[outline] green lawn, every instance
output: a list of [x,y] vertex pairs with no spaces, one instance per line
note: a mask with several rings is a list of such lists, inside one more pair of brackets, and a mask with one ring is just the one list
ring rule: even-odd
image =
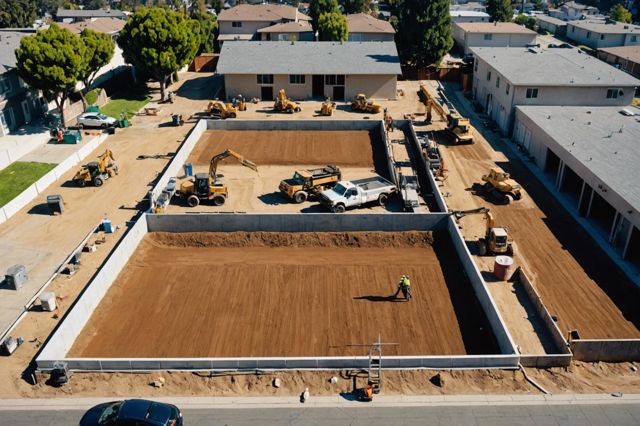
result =
[[140,109],[149,102],[150,97],[146,92],[136,91],[129,92],[120,92],[111,97],[110,101],[104,106],[99,109],[104,114],[119,119],[121,113],[125,113],[128,120]]
[[0,171],[0,207],[5,205],[56,166],[56,164],[29,162],[14,162],[6,168]]

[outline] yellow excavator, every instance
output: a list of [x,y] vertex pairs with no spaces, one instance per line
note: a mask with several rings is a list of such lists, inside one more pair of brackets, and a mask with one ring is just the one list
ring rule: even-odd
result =
[[369,113],[376,114],[381,111],[381,105],[370,100],[363,94],[358,94],[355,99],[351,103],[351,109],[354,111]]
[[286,93],[284,89],[279,89],[278,95],[274,104],[274,110],[278,112],[284,112],[293,114],[295,112],[300,112],[301,108],[298,103],[294,102],[287,98]]
[[332,100],[328,97],[322,104],[321,106],[320,115],[325,116],[332,116],[333,112],[336,107],[336,103],[331,101]]
[[420,90],[423,102],[427,108],[426,115],[426,122],[431,123],[433,116],[433,109],[440,116],[442,120],[447,122],[447,126],[446,130],[453,139],[456,144],[469,144],[473,143],[473,130],[468,118],[463,118],[453,107],[449,108],[449,113],[446,112],[443,107],[430,93],[425,85],[420,85]]
[[104,153],[99,156],[99,161],[95,162],[91,162],[82,166],[80,170],[73,176],[73,181],[79,186],[83,187],[88,184],[92,184],[97,187],[102,186],[106,180],[113,176],[118,174],[118,167],[115,163],[115,159],[111,150],[107,148]]
[[509,173],[503,172],[493,167],[487,175],[483,175],[481,179],[485,182],[483,186],[486,195],[495,199],[495,201],[505,204],[509,204],[514,200],[519,200],[522,198],[521,185],[511,178]]
[[206,108],[205,112],[210,115],[223,119],[230,118],[236,118],[237,114],[237,110],[232,103],[226,103],[219,101],[210,101]]
[[477,209],[462,211],[452,211],[451,213],[458,219],[471,214],[484,214],[486,223],[485,226],[485,236],[477,241],[478,255],[483,256],[488,254],[497,255],[504,255],[513,256],[514,252],[512,241],[509,240],[507,228],[503,227],[496,227],[493,215],[488,208],[483,207]]
[[191,207],[195,207],[199,205],[201,201],[210,200],[216,206],[222,206],[228,197],[228,187],[220,181],[217,174],[218,163],[224,159],[230,157],[234,158],[242,165],[256,171],[258,170],[256,164],[246,159],[236,152],[228,149],[223,152],[213,156],[210,161],[209,173],[199,173],[195,174],[194,178],[181,183],[178,195],[186,198],[187,205]]

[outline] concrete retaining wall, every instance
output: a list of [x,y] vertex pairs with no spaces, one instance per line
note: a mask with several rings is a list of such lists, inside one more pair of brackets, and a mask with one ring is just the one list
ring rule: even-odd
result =
[[144,216],[142,216],[127,233],[114,250],[87,287],[73,305],[36,359],[38,368],[50,370],[55,362],[64,360],[69,349],[116,278],[135,250],[147,231],[147,224]]
[[517,354],[516,346],[510,334],[507,329],[491,295],[490,294],[479,270],[473,261],[464,239],[458,228],[457,224],[452,216],[448,216],[448,229],[457,252],[466,274],[473,288],[475,294],[492,328],[494,335],[502,353],[509,354]]
[[572,340],[570,344],[574,359],[581,361],[592,362],[623,362],[640,361],[640,339],[592,340],[586,339]]
[[53,183],[73,167],[81,162],[103,142],[107,138],[107,134],[103,134],[98,137],[93,139],[80,149],[54,168],[0,209],[0,223],[4,222],[28,204],[35,198],[42,193]]

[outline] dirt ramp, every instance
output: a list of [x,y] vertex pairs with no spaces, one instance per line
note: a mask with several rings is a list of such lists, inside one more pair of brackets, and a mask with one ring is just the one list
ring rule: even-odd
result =
[[148,235],[147,240],[156,247],[184,248],[193,247],[205,247],[209,248],[218,247],[236,248],[247,247],[308,247],[365,248],[398,248],[402,247],[425,248],[431,247],[433,243],[433,235],[431,231],[410,231],[406,232],[314,232],[302,233],[272,232],[231,232],[227,233],[209,232],[181,233],[153,232]]

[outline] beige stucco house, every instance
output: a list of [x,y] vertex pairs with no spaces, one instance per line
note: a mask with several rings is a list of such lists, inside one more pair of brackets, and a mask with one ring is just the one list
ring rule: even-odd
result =
[[524,47],[536,43],[537,33],[522,26],[513,23],[493,22],[461,22],[457,23],[453,23],[453,32],[454,40],[464,53],[470,53],[470,49],[474,47]]
[[348,31],[348,41],[394,41],[395,31],[392,25],[387,21],[379,19],[364,13],[347,15]]
[[297,8],[282,4],[241,4],[234,7],[221,11],[218,16],[219,28],[218,42],[222,42],[234,40],[254,40],[261,39],[262,35],[258,33],[259,30],[281,24],[292,22],[296,23],[301,22],[310,22],[311,18],[303,13],[299,12]]

